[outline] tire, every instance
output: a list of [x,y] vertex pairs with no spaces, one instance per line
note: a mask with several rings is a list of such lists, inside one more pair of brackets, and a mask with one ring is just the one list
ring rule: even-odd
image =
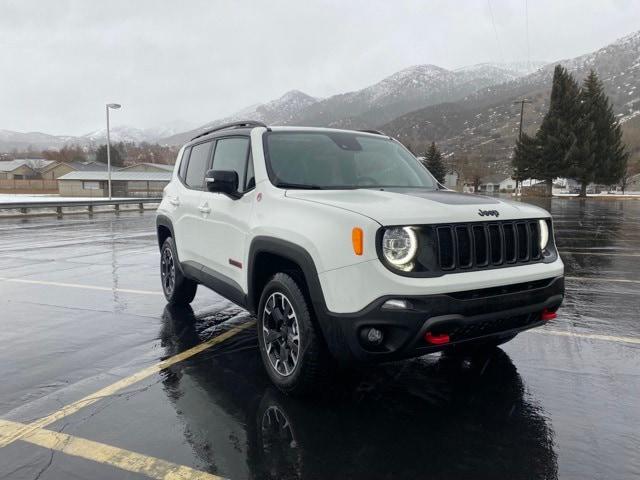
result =
[[293,278],[283,273],[276,273],[262,291],[257,315],[259,347],[263,363],[268,375],[276,387],[285,393],[297,396],[307,395],[319,390],[325,383],[329,375],[330,363],[328,351],[312,318],[312,312],[302,290]]
[[462,344],[450,347],[444,351],[445,355],[452,357],[467,357],[486,356],[491,355],[498,346],[508,342],[517,336],[517,333],[503,335],[486,340],[469,341]]
[[172,305],[189,305],[193,300],[197,290],[197,283],[185,277],[179,263],[174,242],[172,237],[168,237],[164,242],[161,249],[161,258],[160,262],[161,280],[164,295],[168,303]]

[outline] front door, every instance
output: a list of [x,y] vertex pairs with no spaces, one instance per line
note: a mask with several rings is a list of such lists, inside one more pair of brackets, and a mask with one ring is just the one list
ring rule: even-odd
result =
[[202,238],[206,243],[206,249],[204,265],[215,272],[231,280],[247,292],[245,256],[246,242],[255,196],[255,182],[253,174],[253,165],[250,150],[250,138],[243,136],[221,137],[216,141],[212,169],[217,170],[230,170],[238,172],[240,198],[232,198],[225,194],[209,192],[205,190],[201,199],[201,207],[205,209]]

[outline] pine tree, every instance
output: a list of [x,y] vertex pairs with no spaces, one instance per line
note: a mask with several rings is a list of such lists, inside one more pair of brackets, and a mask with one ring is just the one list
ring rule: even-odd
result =
[[562,66],[556,65],[554,72],[549,109],[542,121],[536,140],[540,144],[539,153],[531,169],[532,177],[546,181],[549,195],[551,193],[552,182],[554,178],[566,174],[569,166],[568,154],[576,139],[575,126],[580,117],[579,95],[580,89],[574,78]]
[[[118,145],[111,145],[110,151],[111,163],[112,167],[120,167],[124,166],[124,162]],[[107,164],[107,145],[102,145],[97,149],[96,156],[96,161]]]
[[429,171],[436,179],[439,183],[444,184],[445,178],[447,171],[446,167],[444,164],[441,153],[435,144],[435,142],[432,142],[425,156],[424,164]]
[[580,118],[576,125],[576,138],[569,155],[569,175],[578,180],[581,184],[580,196],[586,197],[587,184],[596,182],[610,185],[621,180],[627,169],[628,154],[622,140],[622,132],[619,124],[616,119],[603,87],[595,72],[591,71],[585,80],[579,97],[581,114]]
[[536,137],[532,137],[524,133],[516,142],[512,164],[514,170],[513,177],[516,181],[520,182],[526,179],[535,177],[535,169],[540,153],[540,145]]

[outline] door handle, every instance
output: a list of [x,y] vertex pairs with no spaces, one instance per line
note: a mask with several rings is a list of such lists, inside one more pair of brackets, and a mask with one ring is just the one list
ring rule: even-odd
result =
[[198,206],[198,209],[201,213],[206,214],[210,213],[211,212],[211,208],[206,204],[205,204]]
[[174,206],[179,206],[180,204],[179,198],[177,197],[169,197],[168,200],[169,203]]

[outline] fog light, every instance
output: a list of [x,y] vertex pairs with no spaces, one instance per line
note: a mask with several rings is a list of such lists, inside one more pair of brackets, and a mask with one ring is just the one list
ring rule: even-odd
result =
[[384,338],[383,331],[377,328],[371,327],[369,328],[362,329],[361,336],[365,342],[366,341],[369,345],[376,346],[380,345]]
[[409,304],[406,300],[396,299],[390,299],[392,300],[388,300],[382,305],[382,309],[387,309],[391,310],[394,309],[401,310],[405,310],[409,308]]

